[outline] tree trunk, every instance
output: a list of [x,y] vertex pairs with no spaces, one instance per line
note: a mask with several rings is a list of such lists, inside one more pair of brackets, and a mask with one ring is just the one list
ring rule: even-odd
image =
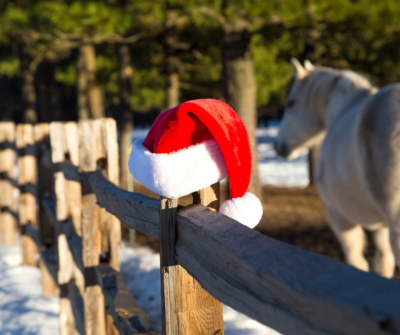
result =
[[256,99],[257,87],[253,63],[250,51],[250,42],[251,36],[248,28],[243,28],[239,31],[224,31],[222,39],[223,81],[224,79],[224,93],[226,101],[238,114],[244,122],[249,136],[252,155],[252,168],[251,179],[248,191],[254,194],[262,200],[262,190],[259,178],[258,169],[258,158],[256,133],[257,117],[257,103]]
[[168,73],[167,78],[167,109],[170,109],[179,105],[179,77],[177,72],[171,72],[173,73]]
[[175,24],[175,20],[176,18],[171,10],[167,8],[166,14],[165,31],[164,39],[165,67],[167,81],[166,94],[167,92],[166,101],[166,108],[170,109],[179,105],[179,77],[177,68],[176,47],[178,40]]
[[86,44],[81,47],[84,59],[87,78],[87,89],[88,103],[91,117],[95,119],[98,118],[104,117],[105,114],[104,111],[102,92],[101,88],[97,85],[96,78],[96,66],[95,49],[93,44]]
[[21,66],[22,86],[22,98],[24,107],[23,116],[23,123],[37,123],[38,119],[36,111],[36,94],[34,82],[34,75],[29,68],[31,62],[29,54],[29,48],[26,42],[19,42],[19,57]]
[[48,70],[49,72],[47,61],[42,61],[37,68],[36,75],[36,82],[37,90],[38,112],[41,122],[49,122],[50,111],[49,108],[49,94],[48,90],[49,86],[47,82]]
[[117,46],[118,66],[120,109],[120,114],[118,118],[120,125],[119,124],[120,134],[120,187],[121,187],[127,190],[129,189],[128,183],[129,173],[128,167],[129,151],[132,145],[133,115],[130,104],[131,84],[132,75],[131,60],[129,46],[125,44],[120,44]]
[[60,112],[59,95],[58,86],[55,80],[55,74],[54,65],[51,61],[43,60],[37,68],[36,79],[38,98],[38,113],[40,118],[40,122],[44,122],[47,123],[53,121],[58,121],[62,119],[62,116]]
[[90,118],[90,114],[88,105],[87,92],[87,76],[85,60],[83,46],[80,46],[79,53],[77,59],[76,65],[77,79],[77,97],[78,119],[86,119]]

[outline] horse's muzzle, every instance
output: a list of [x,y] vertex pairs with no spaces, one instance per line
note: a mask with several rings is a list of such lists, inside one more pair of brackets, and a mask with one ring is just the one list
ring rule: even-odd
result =
[[283,142],[280,143],[276,141],[273,142],[273,147],[278,156],[285,158],[287,158],[288,157],[290,153],[289,149],[285,143]]

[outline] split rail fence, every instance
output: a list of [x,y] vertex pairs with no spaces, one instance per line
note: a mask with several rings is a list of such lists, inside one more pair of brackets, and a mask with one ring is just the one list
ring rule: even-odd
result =
[[[146,314],[135,301],[121,277],[118,250],[120,239],[120,220],[131,228],[160,240],[160,271],[162,306],[162,334],[224,334],[222,302],[283,334],[338,334],[349,335],[400,334],[400,282],[357,270],[347,265],[264,236],[217,212],[220,203],[218,183],[192,194],[193,204],[184,207],[179,204],[179,199],[154,198],[120,189],[118,185],[118,151],[115,121],[111,119],[101,119],[45,125],[18,125],[16,129],[12,123],[0,123],[0,228],[3,243],[13,243],[16,221],[20,225],[24,264],[35,265],[35,247],[40,253],[44,295],[54,295],[58,285],[60,293],[60,334],[160,334],[149,322]],[[19,172],[17,180],[13,162],[17,155]],[[16,186],[20,192],[18,208],[14,196]]]

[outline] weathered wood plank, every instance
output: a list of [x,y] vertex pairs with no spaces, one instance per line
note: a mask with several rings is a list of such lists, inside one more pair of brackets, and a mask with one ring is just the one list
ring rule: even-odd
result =
[[[167,335],[178,334],[184,335],[188,334],[211,335],[224,333],[223,320],[223,305],[202,288],[200,284],[183,268],[176,262],[175,255],[175,249],[177,237],[177,227],[176,223],[178,200],[161,198],[160,219],[160,235],[161,285],[163,333]],[[194,201],[203,204],[213,206],[219,209],[219,183],[213,187],[208,187],[192,194]]]
[[179,304],[183,290],[179,290],[182,286],[180,266],[175,264],[175,246],[177,234],[176,229],[176,219],[178,203],[178,199],[170,199],[161,197],[160,212],[160,221],[159,225],[160,229],[160,269],[161,291],[161,307],[162,329],[162,334],[167,335],[180,334],[180,326],[183,322],[179,316],[178,312],[181,307]]
[[85,322],[83,309],[84,309],[81,293],[79,289],[74,282],[68,282],[70,283],[60,285],[60,312],[59,316],[60,324],[60,335],[85,335]]
[[400,332],[400,307],[397,302],[400,295],[400,285],[371,273],[362,272],[349,266],[266,237],[218,213],[214,213],[201,206],[194,206],[180,212],[178,216],[178,241],[176,247],[177,259],[212,295],[234,308],[286,334],[384,334],[390,331]]
[[[102,121],[102,136],[106,158],[105,172],[108,180],[109,180],[116,185],[119,185],[119,154],[117,138],[117,128],[116,121],[111,118],[104,118]],[[109,251],[109,264],[116,270],[120,270],[119,249],[121,238],[121,225],[119,220],[114,215],[110,214],[103,210],[106,215],[105,218],[105,228],[106,234],[104,234],[109,244],[108,253]]]
[[145,234],[153,237],[159,240],[159,221],[160,199],[151,198],[138,193],[134,193],[123,190],[119,188],[110,182],[99,171],[94,173],[89,177],[89,181],[92,188],[96,195],[97,202],[109,212],[117,216],[119,220],[126,222],[129,228],[139,230]]
[[162,333],[152,325],[149,322],[147,313],[141,308],[131,294],[129,287],[124,281],[120,272],[116,271],[109,265],[100,265],[97,269],[102,285],[102,289],[105,296],[107,319],[107,335],[114,334],[122,335],[123,334],[159,334]]
[[[201,205],[193,205],[177,213],[178,239],[176,245],[176,260],[210,293],[217,299],[243,313],[285,334],[400,334],[400,283],[383,278],[375,274],[363,272],[344,264],[314,253],[308,252],[262,235],[221,214],[216,213]],[[97,174],[90,176],[90,181],[99,201],[107,210],[120,216],[129,226],[145,233],[150,230],[156,238],[157,228],[157,200],[121,190]]]
[[[186,318],[187,322],[186,328],[189,329],[184,333],[196,334],[224,334],[223,313],[223,304],[212,296],[205,290],[201,286],[194,278],[190,276],[184,268],[180,269],[186,274],[182,277],[187,280],[183,282],[187,285],[183,287],[188,297],[187,301],[191,303],[185,302],[188,306],[182,305],[184,310],[187,314]],[[193,200],[194,204],[201,204],[214,211],[218,211],[220,207],[220,183],[218,182],[210,186],[202,189],[197,192],[193,193]],[[186,312],[187,309],[189,313]]]
[[50,249],[46,249],[48,250],[43,250],[41,253],[41,258],[44,262],[46,266],[46,269],[51,277],[53,278],[53,280],[57,287],[58,283],[57,282],[57,278],[59,267],[58,262],[57,255],[55,251]]
[[55,205],[53,201],[50,197],[46,196],[41,199],[41,203],[49,220],[54,227],[56,227],[58,224],[56,216]]
[[201,204],[217,212],[219,211],[220,207],[220,184],[219,182],[196,192],[192,193],[193,199],[193,203],[196,204]]
[[52,194],[53,182],[52,177],[53,177],[51,161],[49,130],[49,123],[40,123],[34,125],[33,130],[34,132],[35,148],[38,167],[38,182],[37,203],[39,222],[38,240],[35,240],[40,251],[41,258],[39,264],[41,272],[42,295],[48,297],[57,295],[58,290],[57,279],[54,275],[52,267],[55,261],[49,264],[49,258],[44,259],[44,256],[51,254],[55,256],[54,245],[55,237],[54,232],[54,228],[48,218],[43,207],[40,203],[40,199],[44,197]]
[[49,269],[48,265],[43,258],[42,256],[39,262],[39,266],[41,271],[42,294],[42,296],[48,297],[52,297],[56,295],[57,289],[58,287],[54,278],[51,273],[51,269]]
[[18,159],[18,167],[19,171],[18,180],[18,184],[20,188],[19,205],[19,222],[22,227],[21,241],[22,259],[22,265],[36,266],[36,260],[35,258],[37,247],[36,241],[31,236],[27,234],[28,230],[25,225],[35,226],[33,228],[38,229],[38,209],[36,204],[38,193],[38,176],[37,167],[38,167],[35,147],[34,128],[32,124],[18,124],[16,130],[16,146],[19,152]]
[[[85,330],[87,335],[106,335],[105,303],[100,284],[97,280],[93,282],[89,282],[87,273],[92,269],[99,265],[100,261],[102,232],[101,231],[101,209],[96,204],[96,195],[89,191],[82,196],[82,225],[83,237],[82,241],[83,253],[83,263],[85,270],[86,284],[84,296]],[[96,120],[81,120],[79,123],[79,141],[80,151],[79,156],[80,170],[83,172],[89,172],[97,170],[97,163],[98,159],[105,156],[102,135],[102,119]]]
[[15,220],[16,212],[16,204],[14,200],[13,191],[17,183],[16,183],[14,171],[15,153],[15,126],[14,122],[0,122],[0,231],[2,244],[15,244],[16,218]]
[[[84,316],[82,299],[85,289],[85,284],[83,272],[81,241],[82,230],[81,227],[81,186],[77,166],[79,162],[78,131],[77,124],[73,122],[64,123],[60,122],[54,122],[50,124],[50,137],[52,156],[52,161],[54,165],[55,194],[56,202],[55,206],[56,210],[56,219],[57,223],[56,230],[59,267],[58,276],[58,282],[60,286],[60,334],[67,334],[84,333]],[[82,304],[82,308],[78,307]]]

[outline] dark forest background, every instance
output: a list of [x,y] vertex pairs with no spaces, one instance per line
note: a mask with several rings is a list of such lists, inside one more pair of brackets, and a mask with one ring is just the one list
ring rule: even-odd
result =
[[[0,120],[31,123],[74,120],[107,116],[115,118],[119,125],[122,154],[130,145],[133,126],[150,126],[159,113],[184,101],[199,98],[216,98],[228,102],[238,113],[246,124],[254,154],[256,145],[254,133],[256,126],[281,116],[285,99],[291,80],[290,57],[296,57],[301,61],[308,59],[317,65],[348,68],[366,75],[375,85],[380,86],[400,81],[400,1],[396,0],[164,0],[108,0],[88,1],[66,0],[41,1],[19,0],[12,1],[0,0]],[[260,195],[257,172],[252,177],[251,192]]]

